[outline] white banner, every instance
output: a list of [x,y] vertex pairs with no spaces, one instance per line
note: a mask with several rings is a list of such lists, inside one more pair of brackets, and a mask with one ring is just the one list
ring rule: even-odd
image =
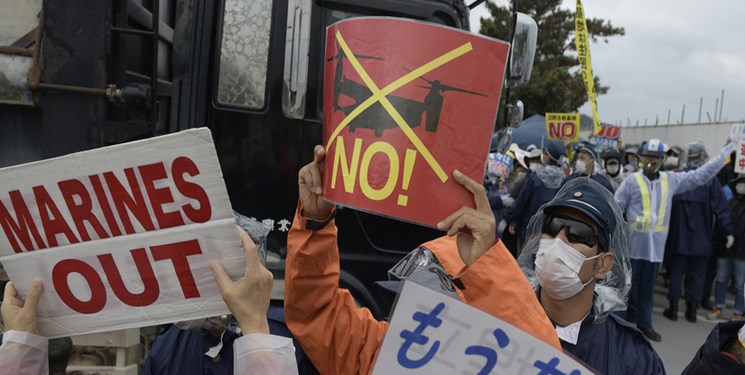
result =
[[569,375],[592,374],[582,364],[540,340],[505,322],[458,300],[412,282],[405,282],[399,294],[393,314],[373,371],[373,375],[408,374],[442,375],[461,374],[564,374]]
[[736,123],[732,125],[732,126],[730,134],[730,137],[733,142],[737,142],[743,140],[745,140],[745,123]]
[[145,140],[78,153],[28,164],[0,169],[0,254],[6,255],[0,261],[21,295],[26,294],[34,278],[42,279],[44,290],[38,309],[40,333],[49,338],[160,324],[174,321],[228,314],[207,263],[213,259],[222,262],[233,277],[241,276],[244,269],[243,253],[210,132],[203,128]]
[[741,139],[737,141],[735,150],[736,152],[736,157],[734,161],[734,173],[745,173],[745,139]]

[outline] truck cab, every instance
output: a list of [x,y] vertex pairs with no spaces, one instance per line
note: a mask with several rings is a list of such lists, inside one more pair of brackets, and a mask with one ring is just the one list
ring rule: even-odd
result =
[[[404,17],[469,30],[469,5],[462,0],[166,0],[30,1],[0,0],[3,11],[0,21],[0,168],[203,126],[211,129],[233,210],[273,226],[265,242],[270,255],[267,265],[279,280],[283,278],[287,233],[295,212],[298,196],[297,171],[312,159],[313,146],[322,143],[322,93],[326,27],[342,19],[363,16]],[[373,281],[387,279],[386,271],[416,246],[443,234],[439,231],[346,208],[337,209],[341,265],[340,285],[349,289],[360,305],[369,307],[379,320],[386,314],[377,303],[371,290]],[[527,80],[533,54],[526,65],[524,56],[507,76]],[[530,41],[514,40],[530,48]]]

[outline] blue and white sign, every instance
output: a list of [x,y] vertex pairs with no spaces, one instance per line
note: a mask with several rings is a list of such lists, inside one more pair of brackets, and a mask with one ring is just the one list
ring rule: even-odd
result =
[[497,176],[507,177],[511,171],[513,160],[513,158],[508,155],[496,152],[497,153],[489,153],[487,160],[487,170],[490,175]]
[[745,123],[737,123],[732,125],[730,137],[733,142],[744,141],[745,141]]
[[428,375],[445,374],[478,374],[577,375],[593,373],[576,360],[540,340],[505,322],[458,300],[415,283],[405,280],[373,371],[373,375],[408,374],[424,374]]

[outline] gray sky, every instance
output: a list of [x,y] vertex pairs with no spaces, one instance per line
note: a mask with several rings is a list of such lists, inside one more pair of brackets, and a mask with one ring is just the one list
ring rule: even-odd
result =
[[[594,74],[600,77],[601,84],[611,87],[608,94],[597,97],[600,121],[626,126],[629,118],[633,127],[638,119],[640,125],[654,124],[657,115],[661,124],[667,123],[669,109],[671,123],[678,123],[685,104],[684,124],[698,122],[700,98],[703,97],[702,122],[708,122],[706,112],[714,119],[715,102],[724,89],[722,121],[745,121],[745,22],[741,19],[745,13],[745,0],[731,0],[695,1],[691,0],[584,0],[585,17],[609,20],[616,27],[624,27],[625,36],[609,38],[607,45],[601,41],[590,46]],[[480,17],[489,15],[484,5],[479,5],[471,14],[472,28],[477,32]],[[576,0],[564,0],[562,7],[574,11]],[[591,115],[590,104],[580,107],[580,112]],[[499,5],[506,5],[508,0],[491,0]]]

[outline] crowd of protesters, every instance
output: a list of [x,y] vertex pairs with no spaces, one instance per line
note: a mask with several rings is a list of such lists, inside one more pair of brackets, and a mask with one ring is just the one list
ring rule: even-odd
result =
[[[432,255],[437,271],[446,273],[451,284],[441,290],[530,334],[558,350],[563,350],[602,374],[665,374],[665,367],[649,341],[662,341],[652,322],[652,298],[662,264],[669,283],[669,305],[663,316],[677,321],[679,298],[686,298],[685,319],[695,323],[697,309],[707,301],[707,264],[713,264],[714,300],[708,319],[724,318],[725,297],[731,284],[735,291],[735,303],[728,322],[718,324],[683,373],[727,374],[745,372],[745,320],[741,320],[745,303],[745,174],[735,175],[731,167],[732,147],[729,143],[713,158],[700,142],[672,148],[655,138],[635,147],[598,149],[591,143],[549,142],[544,148],[510,149],[515,161],[511,172],[487,187],[455,170],[451,177],[472,195],[476,207],[464,206],[437,224],[445,234],[414,250]],[[142,370],[146,373],[207,373],[205,355],[232,346],[226,365],[209,368],[211,374],[370,374],[389,324],[375,319],[369,310],[358,306],[349,292],[339,287],[340,266],[334,205],[325,200],[322,190],[324,147],[316,146],[313,161],[298,171],[299,200],[289,237],[283,309],[270,306],[271,274],[260,264],[251,237],[240,231],[247,258],[244,278],[232,281],[220,264],[211,264],[216,282],[232,316],[172,326],[158,337]],[[1,311],[6,330],[0,349],[0,373],[49,374],[46,338],[37,335],[35,308],[44,286],[36,282],[23,302],[11,283],[7,283]],[[211,330],[212,335],[190,335],[194,327]],[[441,273],[429,278],[442,284]],[[388,285],[389,292],[395,294],[398,287]]]

